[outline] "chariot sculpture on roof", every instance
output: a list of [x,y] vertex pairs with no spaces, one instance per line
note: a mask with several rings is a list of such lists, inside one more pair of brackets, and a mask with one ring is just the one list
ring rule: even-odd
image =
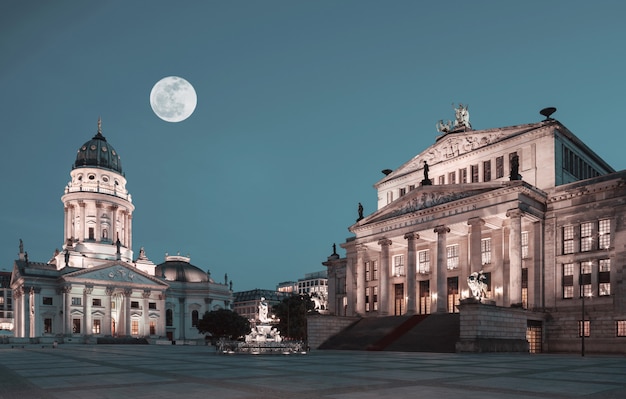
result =
[[458,108],[454,108],[455,112],[455,118],[454,122],[448,121],[444,123],[443,120],[439,120],[436,126],[438,132],[445,133],[456,130],[471,130],[472,128],[469,119],[469,114],[468,105],[463,106],[460,102]]

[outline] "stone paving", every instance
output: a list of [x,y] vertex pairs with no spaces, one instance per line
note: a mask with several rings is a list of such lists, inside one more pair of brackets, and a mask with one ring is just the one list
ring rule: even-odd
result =
[[167,398],[274,399],[288,398],[309,399],[431,398],[480,399],[488,398],[511,399],[540,398],[626,398],[626,356],[599,356],[507,354],[448,354],[388,352],[314,351],[305,355],[218,355],[211,347],[201,346],[121,345],[80,345],[64,344],[55,349],[38,345],[18,346],[0,345],[0,398],[43,399]]

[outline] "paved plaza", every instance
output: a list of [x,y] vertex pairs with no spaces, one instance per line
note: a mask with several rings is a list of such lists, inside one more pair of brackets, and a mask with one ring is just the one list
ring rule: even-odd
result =
[[210,346],[78,345],[64,344],[56,348],[27,345],[23,347],[0,346],[0,398],[62,398],[66,399],[143,398],[149,399],[172,398],[237,398],[274,399],[287,398],[310,399],[324,398],[345,399],[394,398],[481,399],[488,398],[511,399],[538,398],[626,398],[626,357],[561,355],[497,354],[449,354],[382,352],[314,351],[305,355],[217,355]]

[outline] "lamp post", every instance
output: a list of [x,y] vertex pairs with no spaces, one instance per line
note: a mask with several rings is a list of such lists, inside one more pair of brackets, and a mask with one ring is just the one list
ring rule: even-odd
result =
[[582,296],[582,312],[581,333],[581,356],[584,357],[585,355],[585,295],[583,291],[581,298]]

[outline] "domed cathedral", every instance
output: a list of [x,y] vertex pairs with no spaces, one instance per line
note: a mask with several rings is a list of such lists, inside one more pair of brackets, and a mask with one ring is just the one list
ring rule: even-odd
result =
[[138,257],[134,258],[132,243],[132,216],[135,208],[128,190],[120,156],[103,135],[101,120],[98,120],[98,130],[94,137],[79,147],[62,200],[64,207],[64,234],[62,250],[55,250],[52,258],[46,262],[31,261],[20,239],[19,259],[15,261],[11,278],[14,303],[14,339],[35,339],[39,342],[53,341],[93,343],[118,337],[144,338],[152,342],[205,340],[196,329],[197,320],[207,311],[232,307],[232,282],[217,283],[210,278],[210,274],[191,264],[189,256],[166,256],[164,264],[157,265],[148,258],[144,249],[140,249]]

